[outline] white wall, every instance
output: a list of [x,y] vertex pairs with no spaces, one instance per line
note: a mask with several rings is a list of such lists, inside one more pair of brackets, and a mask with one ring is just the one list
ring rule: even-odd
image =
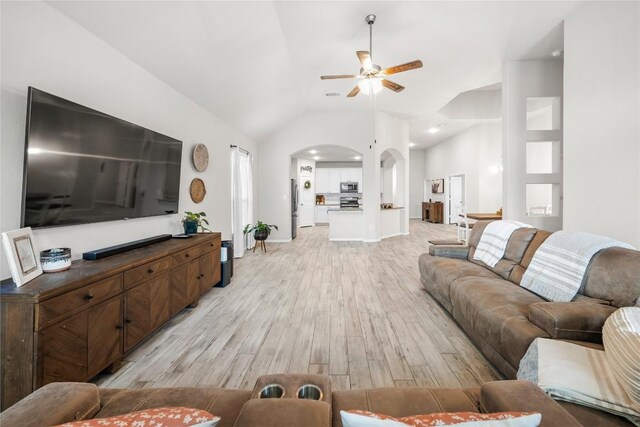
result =
[[[27,86],[32,86],[171,136],[183,141],[183,161],[179,207],[181,211],[199,209],[207,212],[213,230],[221,231],[225,239],[230,238],[231,229],[230,176],[230,144],[236,144],[256,154],[257,148],[254,142],[173,89],[103,41],[45,3],[37,2],[1,2],[1,97],[0,230],[5,231],[20,227]],[[70,247],[75,259],[85,251],[164,233],[176,233],[181,231],[180,215],[35,230],[34,235],[39,249],[61,246]],[[197,173],[191,165],[191,150],[196,143],[205,143],[209,150],[210,162],[206,173]],[[207,183],[207,196],[201,204],[195,205],[188,196],[188,184],[196,175]],[[0,276],[4,278],[11,276],[2,252]]]
[[[407,208],[409,205],[409,127],[406,121],[382,112],[376,112],[375,125],[376,133],[375,135],[376,143],[374,147],[376,152],[376,159],[378,167],[374,168],[376,183],[380,183],[380,164],[381,156],[385,151],[389,151],[396,160],[396,182],[395,195],[392,202],[396,205],[404,208],[401,213],[401,234],[409,234],[409,213]],[[381,236],[379,221],[375,224],[366,224],[372,231],[373,225],[377,227],[375,236]],[[377,198],[373,203],[380,204],[380,191],[378,191]]]
[[432,194],[429,187],[427,191],[427,199],[445,202],[445,217],[447,217],[448,207],[446,203],[446,197],[448,193],[448,183],[445,178],[450,175],[465,174],[465,205],[467,212],[496,212],[502,205],[502,177],[500,172],[494,169],[498,164],[501,158],[502,136],[501,124],[497,122],[489,122],[473,126],[425,150],[424,157],[424,175],[428,180],[435,179],[445,179],[445,194]]
[[410,218],[421,218],[422,213],[421,209],[424,193],[425,167],[425,150],[419,150],[415,149],[409,151],[409,201],[408,210]]
[[565,19],[564,107],[564,228],[603,234],[640,247],[640,46],[640,4],[636,2],[586,2]]
[[366,169],[373,168],[374,158],[374,150],[368,148],[373,142],[373,131],[371,114],[365,111],[341,112],[310,111],[300,116],[260,143],[264,148],[260,153],[260,160],[258,168],[258,203],[260,207],[260,216],[256,218],[268,223],[279,225],[279,231],[273,230],[270,238],[274,241],[289,241],[291,236],[289,186],[290,155],[308,147],[323,145],[336,145],[351,148],[363,156],[364,193],[363,198],[364,220],[375,221],[367,216],[372,215],[371,208],[367,206],[367,194],[374,192],[374,185],[366,180]]
[[[562,203],[563,177],[561,168],[551,174],[526,174],[526,141],[557,141],[562,147],[563,135],[560,122],[555,130],[527,130],[527,98],[536,97],[563,97],[563,62],[559,59],[548,59],[550,60],[514,61],[506,62],[503,67],[503,159],[504,166],[503,183],[504,219],[521,221],[546,230],[555,231],[562,228],[563,214]],[[526,184],[554,184],[553,216],[530,216],[527,208],[526,191]],[[544,122],[544,114],[537,117]]]

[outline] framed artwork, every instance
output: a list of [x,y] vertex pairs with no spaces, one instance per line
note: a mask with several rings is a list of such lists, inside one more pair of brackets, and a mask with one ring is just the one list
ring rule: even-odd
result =
[[35,248],[33,235],[31,227],[21,229],[2,233],[2,240],[13,280],[18,287],[23,285],[43,273]]
[[431,182],[431,192],[434,194],[439,194],[444,193],[444,179],[433,179]]

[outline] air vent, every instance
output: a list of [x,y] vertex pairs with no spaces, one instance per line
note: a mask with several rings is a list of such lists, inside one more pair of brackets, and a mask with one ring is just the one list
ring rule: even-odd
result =
[[327,92],[325,95],[328,97],[338,97],[342,95],[342,93],[338,92]]

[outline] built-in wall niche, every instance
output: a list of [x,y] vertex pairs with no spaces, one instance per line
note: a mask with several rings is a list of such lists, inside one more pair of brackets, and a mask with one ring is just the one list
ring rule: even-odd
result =
[[560,198],[560,189],[559,184],[526,184],[526,215],[532,217],[539,217],[558,216],[559,214]]
[[526,130],[561,130],[561,101],[560,97],[526,97]]
[[526,174],[548,174],[559,173],[561,160],[560,145],[560,141],[526,141]]

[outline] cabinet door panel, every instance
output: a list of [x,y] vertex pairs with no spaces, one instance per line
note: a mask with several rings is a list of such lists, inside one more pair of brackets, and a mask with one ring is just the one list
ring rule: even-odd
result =
[[200,259],[196,259],[191,261],[187,265],[188,285],[187,296],[187,301],[189,304],[195,301],[199,298],[200,294],[200,282],[204,281],[204,279],[200,274]]
[[316,193],[328,193],[329,183],[329,176],[328,169],[324,168],[316,168]]
[[213,285],[213,276],[212,278],[213,267],[212,252],[209,252],[200,257],[200,274],[201,278],[199,280],[200,291],[200,295],[204,295]]
[[123,329],[122,320],[122,297],[118,296],[93,307],[88,310],[88,341],[87,345],[88,359],[88,366],[89,376],[93,376],[121,357],[123,353],[122,344],[122,333]]
[[176,314],[181,310],[188,305],[188,287],[187,264],[183,264],[171,270],[170,295],[170,300],[171,314],[172,316]]
[[330,168],[329,171],[329,192],[332,193],[340,193],[340,186],[341,170],[338,168]]
[[147,282],[125,292],[125,318],[124,349],[127,351],[143,339],[148,334],[151,329],[150,310],[150,282]]
[[171,317],[170,292],[170,277],[169,273],[167,273],[150,283],[150,325],[151,329],[156,329]]
[[49,383],[63,381],[81,382],[88,380],[88,373],[87,364],[88,360],[87,349],[87,311],[83,311],[55,325],[45,329],[39,333],[39,339],[42,343],[42,355],[41,366],[42,377],[38,379],[37,385],[42,386]]

